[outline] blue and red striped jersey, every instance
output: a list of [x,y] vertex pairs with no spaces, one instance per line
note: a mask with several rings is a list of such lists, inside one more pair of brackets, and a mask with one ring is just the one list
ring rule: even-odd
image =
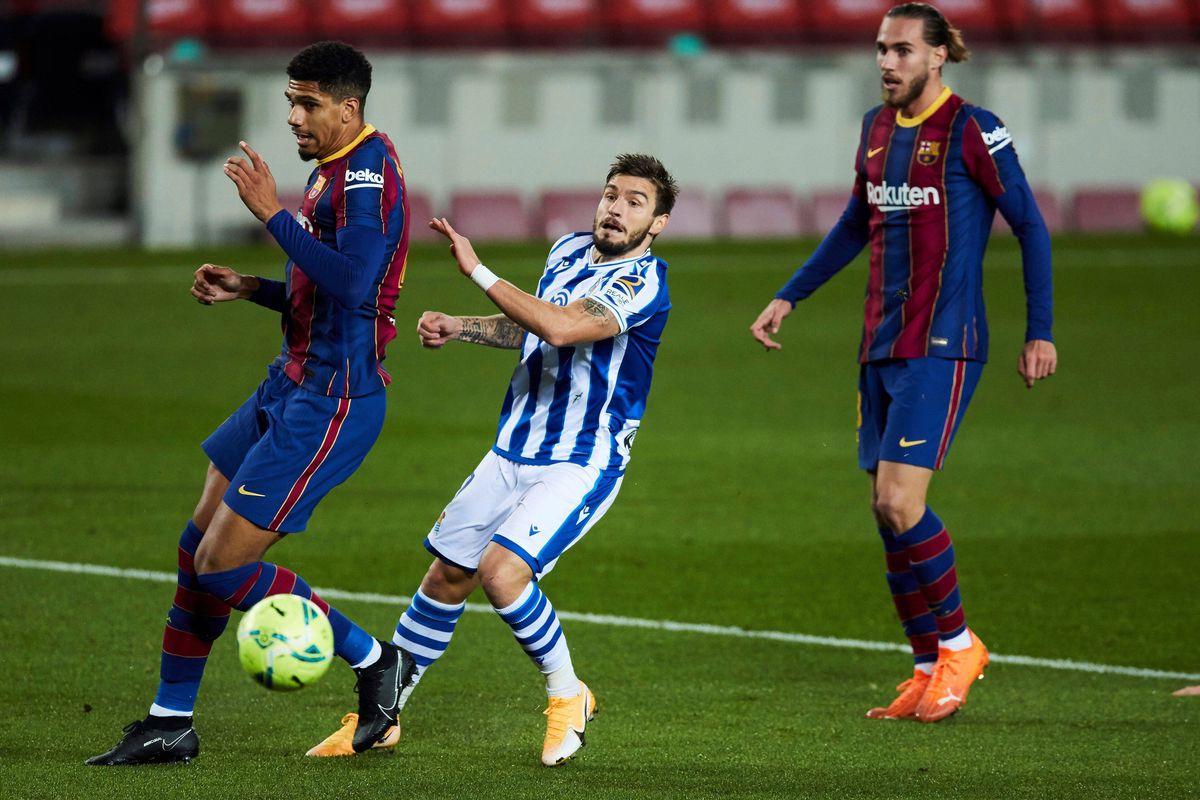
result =
[[[392,382],[383,365],[386,345],[396,336],[394,309],[404,279],[409,241],[407,197],[403,173],[391,140],[368,124],[354,141],[317,164],[306,185],[303,201],[292,222],[282,211],[268,222],[268,228],[290,256],[286,269],[286,301],[283,305],[283,349],[277,361],[289,378],[305,389],[331,396],[354,397],[377,391]],[[325,248],[315,247],[296,227],[296,223]],[[339,260],[332,258],[335,253],[350,257]]]
[[859,362],[931,356],[987,361],[988,333],[982,287],[982,263],[997,207],[1022,241],[1028,322],[1026,338],[1052,340],[1050,239],[1015,152],[1009,130],[991,111],[969,104],[946,88],[931,107],[917,117],[907,118],[894,108],[878,106],[865,115],[856,160],[856,182],[845,214],[811,258],[776,296],[794,302],[808,296],[870,243],[869,273],[864,302],[864,324]]

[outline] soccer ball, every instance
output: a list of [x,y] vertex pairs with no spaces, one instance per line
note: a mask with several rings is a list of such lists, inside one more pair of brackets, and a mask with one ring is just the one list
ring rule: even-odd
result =
[[237,642],[240,662],[247,673],[268,689],[282,691],[297,690],[317,681],[326,673],[334,656],[333,632],[326,615],[310,600],[291,594],[267,596],[245,613],[238,627]]
[[1195,228],[1200,212],[1195,189],[1185,180],[1177,179],[1159,179],[1150,182],[1145,186],[1141,195],[1140,205],[1142,217],[1149,227],[1155,230],[1178,234],[1187,234]]

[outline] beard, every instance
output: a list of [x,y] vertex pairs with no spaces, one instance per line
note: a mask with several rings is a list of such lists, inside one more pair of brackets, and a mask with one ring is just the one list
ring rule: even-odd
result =
[[626,231],[626,237],[623,241],[603,240],[599,239],[600,227],[600,221],[595,221],[593,227],[593,244],[598,252],[605,257],[615,257],[624,255],[641,246],[648,234],[649,225],[639,231],[630,232]]
[[923,72],[915,78],[914,78],[909,90],[902,96],[894,100],[890,99],[885,89],[883,93],[883,100],[884,104],[890,107],[900,109],[906,108],[918,98],[919,98],[926,86],[928,81],[928,74]]
[[316,152],[307,152],[302,149],[298,149],[298,155],[302,161],[310,161],[315,160],[317,156]]

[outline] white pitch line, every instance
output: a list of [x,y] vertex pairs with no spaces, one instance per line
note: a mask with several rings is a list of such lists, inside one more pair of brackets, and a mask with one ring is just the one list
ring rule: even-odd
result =
[[[797,644],[859,650],[894,652],[908,652],[908,646],[893,643],[820,636],[796,633],[746,629],[738,627],[565,611],[556,611],[559,617],[566,620],[617,627],[634,628],[774,641]],[[1017,655],[990,654],[991,662],[1071,671],[1190,681],[1200,680],[1200,673],[1188,673],[1076,661],[1067,659],[1051,659]],[[24,569],[103,576],[174,584],[177,579],[175,573],[113,567],[101,565],[17,558],[0,556],[0,566]],[[412,601],[408,596],[348,591],[333,588],[313,587],[323,598],[405,607]],[[468,603],[466,610],[479,613],[495,613],[490,604]]]

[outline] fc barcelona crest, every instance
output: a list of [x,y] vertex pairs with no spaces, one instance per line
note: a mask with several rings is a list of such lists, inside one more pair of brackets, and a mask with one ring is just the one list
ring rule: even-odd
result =
[[308,199],[315,199],[320,196],[321,191],[325,184],[326,180],[324,175],[319,175],[307,195]]
[[922,140],[919,144],[918,150],[916,158],[921,165],[928,166],[935,164],[940,156],[940,151],[941,141],[936,141]]

